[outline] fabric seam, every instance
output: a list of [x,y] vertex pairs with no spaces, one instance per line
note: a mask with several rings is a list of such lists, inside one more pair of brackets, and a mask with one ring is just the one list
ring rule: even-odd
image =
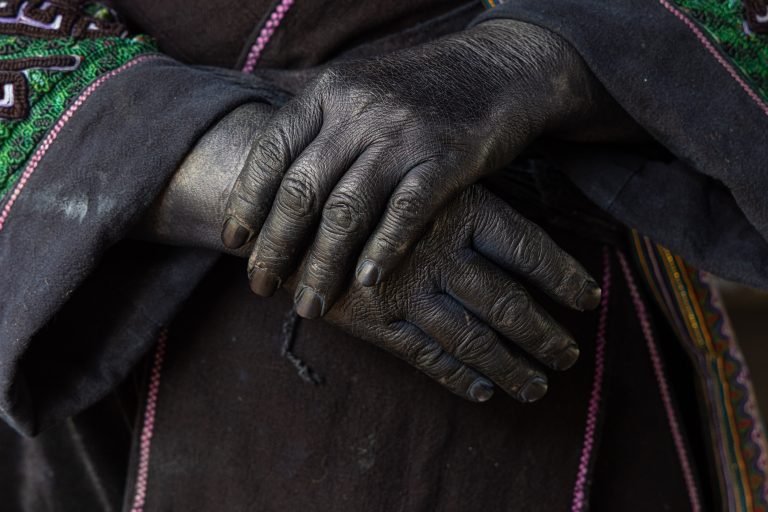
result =
[[698,491],[683,437],[676,417],[668,384],[664,373],[663,364],[656,345],[645,305],[640,296],[627,260],[622,251],[616,250],[626,283],[629,289],[636,314],[644,336],[664,408],[685,483],[692,511],[698,512],[702,510]]
[[748,84],[741,75],[723,55],[719,52],[715,46],[696,24],[667,0],[658,0],[661,5],[682,22],[683,22],[715,59],[720,64],[763,112],[768,117],[768,106],[752,88]]
[[168,333],[167,329],[163,329],[160,333],[154,355],[144,415],[144,420],[140,439],[139,458],[133,503],[130,512],[143,512],[147,493],[149,466],[151,451],[151,443],[154,432],[154,428],[162,369],[164,363]]

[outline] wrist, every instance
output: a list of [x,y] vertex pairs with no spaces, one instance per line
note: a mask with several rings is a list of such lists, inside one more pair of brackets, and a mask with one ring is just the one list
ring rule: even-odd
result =
[[[164,190],[141,221],[134,232],[137,237],[174,245],[198,247],[233,253],[222,246],[220,239],[221,224],[225,216],[227,199],[249,152],[253,141],[258,135],[275,108],[269,105],[260,103],[250,103],[237,108],[209,129],[187,155]],[[246,254],[242,250],[234,252]]]

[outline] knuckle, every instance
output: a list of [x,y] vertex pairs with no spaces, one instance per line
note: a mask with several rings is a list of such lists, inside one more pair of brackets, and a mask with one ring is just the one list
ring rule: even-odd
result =
[[488,315],[490,321],[504,331],[504,333],[517,339],[525,339],[529,335],[532,324],[533,316],[532,307],[526,293],[520,288],[515,288],[502,295],[495,300],[490,309]]
[[436,344],[419,343],[410,347],[409,359],[415,366],[428,371],[434,371],[439,365],[443,353],[441,348]]
[[279,204],[286,214],[293,218],[299,218],[311,215],[316,210],[316,193],[309,179],[302,177],[300,173],[296,173],[300,175],[288,176],[284,178],[279,196]]
[[477,324],[468,329],[459,339],[454,348],[454,352],[456,357],[470,361],[485,361],[492,357],[494,346],[490,333]]
[[467,373],[466,369],[459,366],[448,368],[436,377],[436,380],[441,384],[448,387],[461,394],[466,393],[466,388],[462,384],[464,381]]
[[333,234],[344,235],[355,232],[360,224],[364,222],[366,218],[367,209],[365,203],[358,195],[351,192],[341,192],[333,195],[325,205],[323,213],[323,219],[327,229]]
[[514,247],[514,257],[518,267],[519,271],[525,274],[530,275],[538,274],[541,270],[546,260],[546,254],[542,245],[537,238],[531,234],[522,238]]
[[254,178],[258,179],[262,173],[266,173],[272,175],[279,172],[283,162],[287,156],[287,151],[284,142],[281,129],[277,131],[282,135],[278,139],[271,137],[266,137],[261,139],[258,144],[257,158],[252,168],[256,172],[253,172]]
[[393,214],[401,220],[408,220],[417,218],[424,207],[425,203],[424,193],[419,189],[422,189],[414,184],[402,187],[393,194],[391,202],[391,209]]

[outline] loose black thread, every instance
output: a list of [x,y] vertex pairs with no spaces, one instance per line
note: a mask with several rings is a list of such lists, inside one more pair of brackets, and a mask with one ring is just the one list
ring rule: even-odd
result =
[[283,341],[281,349],[281,356],[288,360],[295,368],[300,378],[308,384],[317,385],[321,385],[324,381],[323,377],[318,374],[301,359],[293,353],[293,347],[295,340],[296,329],[300,318],[292,308],[285,317],[282,326],[282,337]]

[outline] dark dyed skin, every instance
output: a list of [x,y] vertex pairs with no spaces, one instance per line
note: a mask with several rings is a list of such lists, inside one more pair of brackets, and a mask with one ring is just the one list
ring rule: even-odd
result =
[[[229,199],[221,240],[229,248],[238,248],[256,238],[247,266],[253,292],[268,297],[296,271],[308,248],[308,252],[295,294],[296,311],[305,318],[324,316],[347,287],[354,274],[362,286],[376,286],[394,271],[447,203],[472,184],[513,160],[532,140],[543,135],[585,140],[623,138],[635,128],[606,94],[574,50],[559,37],[538,27],[508,20],[491,21],[433,42],[374,59],[342,63],[328,68],[272,119],[253,147]],[[559,286],[546,290],[563,304],[582,311],[597,306],[600,289],[577,265],[534,265],[529,254],[521,254],[538,285],[555,280]],[[541,246],[528,250],[539,258],[557,260]]]
[[[456,394],[479,403],[490,398],[496,386],[523,402],[539,400],[547,391],[547,377],[535,359],[556,370],[565,370],[576,362],[580,351],[571,336],[551,319],[506,270],[525,276],[552,296],[564,300],[573,289],[592,282],[580,265],[554,244],[548,236],[482,187],[473,186],[450,201],[447,207],[439,213],[414,248],[384,282],[368,288],[353,280],[326,313],[325,320],[402,358]],[[251,141],[273,113],[270,106],[255,104],[238,108],[209,131],[188,156],[164,192],[137,230],[140,236],[167,243],[224,250],[219,238],[219,225],[225,211],[228,194],[247,155]],[[283,286],[295,291],[302,267],[295,276],[288,276]],[[245,257],[252,248],[248,246],[232,252]]]

